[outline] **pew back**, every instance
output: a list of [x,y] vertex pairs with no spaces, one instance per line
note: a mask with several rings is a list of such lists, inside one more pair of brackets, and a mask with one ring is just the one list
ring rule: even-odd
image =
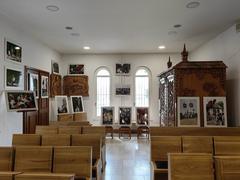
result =
[[36,132],[35,130],[36,134],[44,135],[42,134],[58,134],[58,127],[56,126],[36,126]]
[[210,136],[183,136],[182,138],[182,142],[183,152],[186,153],[208,153],[212,154],[213,152],[213,138]]
[[214,139],[215,156],[216,155],[240,155],[240,136],[215,136]]
[[12,164],[13,160],[13,148],[11,147],[0,147],[0,171],[10,171],[12,170],[13,162]]
[[44,146],[70,146],[71,139],[71,135],[65,134],[59,134],[53,135],[47,134],[49,135],[42,135],[41,141],[41,145]]
[[23,145],[30,146],[40,146],[41,140],[41,136],[37,134],[13,134],[12,143],[12,145],[16,146],[18,145],[25,146]]
[[59,134],[71,134],[69,135],[74,134],[81,134],[81,127],[79,126],[59,126],[59,130],[58,128]]

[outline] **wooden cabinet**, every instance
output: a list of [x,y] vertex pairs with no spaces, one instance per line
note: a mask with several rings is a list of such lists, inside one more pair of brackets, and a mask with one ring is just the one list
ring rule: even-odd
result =
[[53,74],[51,74],[50,77],[50,97],[55,97],[57,95],[62,95],[62,82],[61,82],[62,80],[61,75]]
[[188,54],[184,46],[184,50],[182,53],[182,61],[167,71],[160,74],[159,77],[159,95],[160,117],[160,125],[164,127],[165,126],[177,126],[177,97],[184,96],[196,96],[200,97],[200,112],[201,126],[203,126],[204,113],[203,112],[203,96],[226,96],[226,65],[221,61],[196,61],[190,62],[187,60]]

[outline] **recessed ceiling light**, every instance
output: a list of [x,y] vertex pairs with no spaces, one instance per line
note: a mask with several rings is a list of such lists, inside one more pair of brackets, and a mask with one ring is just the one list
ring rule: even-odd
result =
[[92,49],[88,46],[84,46],[83,49],[85,50],[89,50]]
[[46,6],[46,9],[53,12],[59,11],[59,7],[58,7],[55,5],[50,5]]
[[77,37],[81,35],[78,33],[72,33],[69,35]]
[[162,45],[158,47],[159,49],[163,49],[167,48],[163,45]]
[[177,28],[179,28],[183,26],[181,24],[177,24],[172,27]]
[[188,8],[196,8],[200,6],[200,2],[196,1],[191,1],[193,2],[189,2],[186,6]]
[[74,28],[70,26],[66,26],[65,29],[68,30],[72,30]]

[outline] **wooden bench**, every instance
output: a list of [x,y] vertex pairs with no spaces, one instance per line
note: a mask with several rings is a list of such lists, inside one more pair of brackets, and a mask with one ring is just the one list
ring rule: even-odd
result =
[[22,147],[23,145],[30,146],[40,146],[41,140],[41,136],[38,134],[13,134],[12,143],[13,146],[21,145]]
[[0,147],[0,171],[12,171],[13,163],[14,152],[12,147]]
[[76,134],[81,134],[82,129],[81,128],[80,126],[59,126],[58,132],[60,133],[58,134],[71,134],[69,135]]
[[58,127],[56,126],[36,126],[36,130],[35,133],[38,134],[42,135],[47,134],[58,134]]
[[79,112],[81,113],[77,113],[73,114],[73,120],[76,121],[87,121],[87,113],[85,112]]
[[16,175],[15,180],[74,180],[74,174],[68,174],[52,173],[24,173],[22,174]]
[[9,171],[11,172],[6,171],[2,171],[4,172],[0,171],[0,180],[14,180],[16,175],[21,174],[21,172],[15,172]]
[[60,114],[62,115],[58,115],[58,119],[59,123],[61,121],[73,121],[73,114]]
[[214,139],[214,144],[215,154],[216,156],[223,155],[240,155],[240,136],[215,136]]
[[47,135],[42,135],[41,138],[41,145],[44,146],[70,146],[71,144],[71,135],[65,134],[59,134],[53,135],[49,134]]
[[213,138],[210,136],[182,136],[182,148],[184,153],[208,153],[213,154]]
[[214,180],[214,176],[213,161],[212,154],[196,153],[169,153],[168,156],[168,179],[171,180]]

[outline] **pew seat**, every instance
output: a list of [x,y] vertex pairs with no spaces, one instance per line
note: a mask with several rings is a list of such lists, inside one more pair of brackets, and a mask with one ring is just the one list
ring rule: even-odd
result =
[[74,180],[74,174],[69,174],[53,173],[24,173],[22,174],[16,175],[15,180]]
[[0,180],[14,180],[14,179],[16,175],[22,173],[20,172],[6,171],[0,171]]

